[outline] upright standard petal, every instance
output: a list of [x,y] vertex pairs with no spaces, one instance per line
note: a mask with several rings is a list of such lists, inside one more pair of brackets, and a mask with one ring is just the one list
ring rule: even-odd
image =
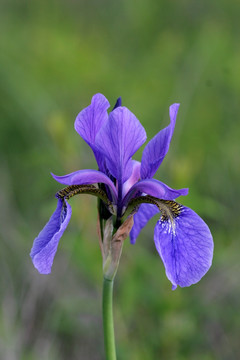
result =
[[128,179],[123,185],[123,196],[125,196],[125,195],[135,183],[137,183],[140,178],[140,172],[141,164],[139,161],[133,160],[132,161],[132,173],[130,177]]
[[134,216],[134,224],[130,233],[130,240],[131,244],[135,244],[137,238],[140,232],[146,225],[151,218],[158,213],[159,213],[159,210],[157,206],[150,204],[141,204],[139,209],[137,213]]
[[94,153],[97,162],[100,169],[103,170],[103,160],[101,156],[95,147],[95,139],[97,134],[102,126],[107,122],[108,116],[107,109],[111,106],[103,94],[98,93],[92,97],[91,104],[80,112],[77,116],[75,122],[75,129],[79,134],[87,143],[92,149]]
[[48,274],[50,273],[55,254],[56,253],[59,241],[65,230],[70,220],[71,216],[71,206],[65,201],[59,198],[58,202],[57,207],[55,211],[48,222],[38,236],[34,241],[32,249],[30,255],[32,259],[34,265],[37,270],[42,274]]
[[180,196],[184,196],[188,194],[188,189],[186,188],[180,189],[178,190],[172,189],[165,184],[155,179],[145,179],[147,180],[142,180],[138,182],[130,188],[130,189],[126,195],[123,200],[123,205],[126,206],[129,201],[138,193],[144,193],[148,195],[153,196],[160,199],[167,200],[172,200]]
[[90,169],[85,169],[87,170],[81,170],[65,175],[61,176],[57,176],[51,173],[51,174],[55,180],[62,184],[67,185],[81,185],[85,184],[85,185],[97,183],[102,183],[108,185],[114,200],[116,203],[117,194],[115,186],[108,176],[103,173],[99,171]]
[[178,110],[180,104],[172,104],[169,109],[170,123],[167,127],[162,130],[152,139],[150,141],[145,148],[143,152],[141,166],[141,178],[143,179],[152,178],[158,169],[168,151],[174,129]]
[[173,291],[178,285],[181,287],[189,286],[198,282],[206,273],[209,269],[212,263],[213,251],[213,241],[211,233],[207,225],[194,211],[189,208],[179,205],[180,209],[179,214],[175,216],[172,220],[168,219],[164,216],[158,221],[155,228],[154,239],[157,250],[164,264],[167,276],[173,286]]
[[90,105],[84,109],[77,115],[74,126],[75,126],[75,129],[83,139],[87,142],[90,147],[95,144],[95,138],[97,134],[100,129],[108,119],[108,115],[107,110],[110,106],[108,101],[103,94],[98,93],[92,97],[92,100]]
[[133,113],[132,113],[125,107],[118,107],[110,113],[109,120],[100,130],[96,138],[96,144],[98,149],[107,159],[107,166],[112,175],[122,184],[130,177],[132,170],[132,162],[129,160],[132,156],[146,140],[146,134],[143,127]]

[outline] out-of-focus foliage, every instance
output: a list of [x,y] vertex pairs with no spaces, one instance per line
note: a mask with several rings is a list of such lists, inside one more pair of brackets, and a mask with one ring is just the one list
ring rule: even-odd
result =
[[52,0],[32,1],[2,0],[0,6],[0,193],[1,207],[0,226],[1,246],[0,250],[1,294],[0,321],[0,358],[6,360],[104,359],[101,314],[101,259],[96,230],[96,200],[84,195],[72,200],[73,216],[67,231],[61,241],[51,275],[47,276],[39,275],[33,267],[29,255],[32,242],[50,216],[56,204],[54,193],[61,188],[50,176],[50,171],[60,175],[83,168],[93,168],[95,164],[91,151],[74,130],[73,124],[76,114],[90,103],[91,95],[100,91],[113,103],[120,94],[124,104],[133,111],[145,127],[150,138],[168,123],[168,106],[174,102],[181,102],[176,128],[170,150],[157,176],[171,187],[190,187],[190,195],[180,200],[198,212],[210,226],[215,240],[215,254],[212,268],[199,284],[173,292],[153,243],[153,221],[142,233],[135,247],[126,242],[115,284],[114,304],[118,360],[195,359],[204,360],[240,358],[240,314],[239,310],[240,294],[239,276],[240,270],[239,204],[240,190],[239,142],[240,134],[239,108],[240,90],[240,51],[239,2],[235,0],[190,1],[148,0],[131,1]]

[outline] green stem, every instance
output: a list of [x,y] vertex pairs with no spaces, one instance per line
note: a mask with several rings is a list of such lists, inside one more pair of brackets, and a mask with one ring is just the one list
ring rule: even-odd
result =
[[102,310],[103,312],[103,322],[104,338],[105,352],[106,356],[106,360],[116,360],[115,339],[114,334],[113,313],[112,307],[113,293],[113,286],[114,280],[109,280],[104,277],[103,286]]

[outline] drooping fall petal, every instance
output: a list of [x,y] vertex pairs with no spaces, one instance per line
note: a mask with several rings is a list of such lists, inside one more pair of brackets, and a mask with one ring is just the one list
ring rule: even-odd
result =
[[173,221],[165,218],[158,221],[155,228],[154,239],[157,250],[164,264],[167,277],[171,281],[174,290],[177,286],[184,287],[189,286],[198,282],[205,274],[209,269],[212,263],[213,251],[213,241],[211,233],[205,222],[192,210],[184,206],[181,206],[181,210],[178,216],[173,219]]
[[159,213],[159,209],[154,205],[150,204],[141,204],[139,209],[137,212],[134,216],[134,224],[130,233],[130,240],[131,244],[135,244],[137,238],[140,232],[146,225],[151,218],[158,213]]
[[55,211],[52,215],[50,219],[43,229],[34,241],[31,251],[30,255],[32,259],[34,265],[37,270],[42,274],[48,274],[50,273],[55,254],[56,253],[59,241],[65,230],[70,220],[71,216],[71,206],[65,201],[59,198],[57,205],[57,207]]

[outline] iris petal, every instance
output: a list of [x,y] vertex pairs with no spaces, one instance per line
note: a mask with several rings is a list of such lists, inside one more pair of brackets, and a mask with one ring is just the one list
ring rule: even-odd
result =
[[151,218],[159,212],[159,210],[156,205],[146,204],[141,204],[139,209],[137,213],[134,216],[134,224],[130,233],[130,240],[131,244],[135,244],[137,238],[140,232],[146,225]]
[[53,174],[51,174],[55,180],[62,184],[67,185],[80,185],[85,184],[85,185],[97,183],[103,183],[109,186],[109,190],[110,189],[116,203],[117,194],[116,189],[113,183],[108,176],[103,173],[99,171],[90,169],[85,169],[87,170],[81,170],[65,175],[61,176],[57,176]]
[[180,104],[172,104],[169,109],[170,123],[167,127],[162,130],[152,139],[150,141],[145,148],[143,152],[141,166],[141,178],[144,179],[148,178],[152,178],[158,169],[168,151],[174,129],[178,110]]
[[96,143],[98,150],[107,158],[107,166],[112,175],[116,178],[121,185],[130,177],[132,170],[132,162],[129,160],[132,156],[146,140],[146,134],[143,127],[133,113],[132,113],[125,107],[118,107],[110,113],[109,120],[100,130],[96,138]]
[[140,178],[140,173],[141,163],[139,161],[133,160],[132,161],[132,173],[130,177],[128,179],[123,185],[123,197],[130,189]]
[[188,189],[186,188],[180,189],[178,190],[172,189],[163,183],[155,179],[145,179],[147,180],[142,180],[138,182],[134,185],[132,187],[126,195],[123,201],[123,204],[126,205],[138,192],[145,193],[148,195],[153,196],[160,199],[167,200],[172,200],[180,196],[189,194],[188,193]]
[[55,254],[56,253],[59,241],[65,230],[70,220],[71,216],[71,206],[65,201],[59,198],[56,210],[52,215],[49,221],[45,226],[38,236],[34,241],[31,251],[30,255],[32,259],[34,265],[37,270],[42,274],[46,274],[50,273]]
[[213,251],[213,241],[211,233],[207,225],[194,211],[187,207],[181,206],[181,211],[179,216],[175,217],[173,221],[160,219],[157,223],[155,228],[154,239],[157,250],[164,264],[167,277],[172,282],[174,290],[178,285],[181,287],[189,286],[198,282],[205,274],[209,269],[212,263]]
[[98,164],[100,169],[102,170],[103,164],[103,160],[101,155],[97,150],[95,146],[95,139],[97,134],[102,126],[107,122],[108,116],[107,110],[110,105],[107,99],[102,94],[98,93],[92,97],[91,104],[80,112],[77,116],[75,122],[75,129],[79,134],[87,143],[92,149],[95,155]]

